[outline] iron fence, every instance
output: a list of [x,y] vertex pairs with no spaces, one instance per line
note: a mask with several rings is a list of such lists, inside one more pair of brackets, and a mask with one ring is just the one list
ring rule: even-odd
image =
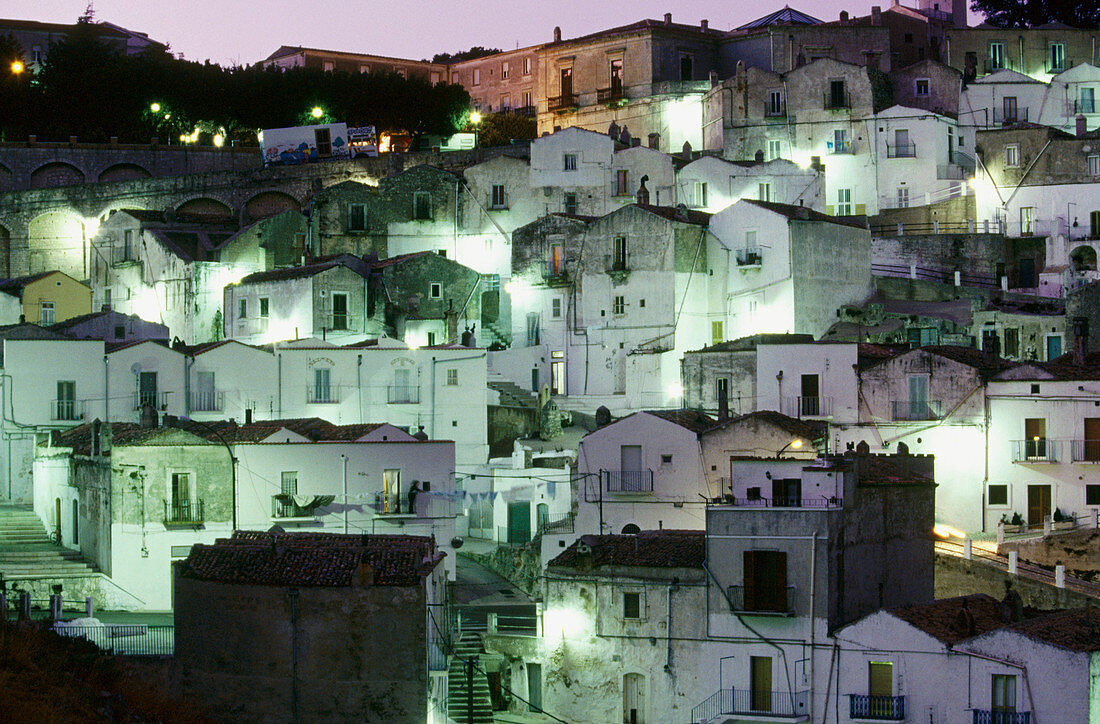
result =
[[78,637],[86,639],[105,651],[128,656],[172,656],[174,652],[174,626],[167,625],[125,624],[107,624],[96,626],[79,626],[62,623],[54,625],[54,631],[63,636]]

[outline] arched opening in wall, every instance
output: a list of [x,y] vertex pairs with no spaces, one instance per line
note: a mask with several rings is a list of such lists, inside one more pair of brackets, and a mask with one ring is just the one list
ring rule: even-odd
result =
[[630,673],[623,676],[623,721],[632,724],[645,724],[646,720],[645,693],[645,675],[638,673]]
[[47,188],[82,184],[85,180],[85,175],[81,170],[70,164],[61,162],[51,162],[39,167],[30,175],[30,188]]
[[84,269],[84,252],[85,248],[84,227],[81,218],[71,211],[52,211],[41,215],[33,219],[28,226],[27,250],[28,254],[26,270],[16,268],[11,270],[16,274],[28,273],[32,274],[44,271],[59,270],[77,279],[81,279],[87,276]]
[[4,192],[12,190],[14,187],[14,175],[12,171],[1,163],[0,165],[0,192]]
[[289,210],[300,211],[301,205],[295,198],[282,192],[266,191],[251,198],[245,205],[246,217],[245,221],[250,222],[274,216]]
[[1096,251],[1092,246],[1086,245],[1076,247],[1071,253],[1070,256],[1074,271],[1093,271],[1097,270],[1097,255]]
[[231,222],[235,221],[235,214],[232,208],[220,201],[208,198],[196,198],[185,202],[179,205],[176,210],[178,214],[186,214],[204,217],[210,220]]
[[640,527],[633,523],[629,523],[623,527],[621,533],[624,535],[636,535],[640,533]]
[[111,166],[103,170],[99,175],[98,180],[101,182],[116,182],[145,179],[150,177],[151,173],[143,167],[136,164],[124,163],[120,163]]

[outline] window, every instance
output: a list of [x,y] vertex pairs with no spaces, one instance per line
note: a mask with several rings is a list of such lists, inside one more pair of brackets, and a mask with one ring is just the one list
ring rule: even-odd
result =
[[620,236],[614,238],[613,242],[612,257],[612,270],[617,271],[623,271],[627,270],[627,263],[628,259],[627,252],[627,242],[625,237]]
[[447,253],[446,249],[438,249],[436,252],[439,257],[443,258],[447,258]]
[[897,208],[909,208],[909,189],[906,187],[899,187],[897,190]]
[[522,95],[523,100],[522,107],[529,110],[532,106],[531,92],[525,91]]
[[1019,330],[1016,328],[1004,328],[1004,357],[1015,358],[1019,356]]
[[712,340],[711,344],[715,345],[724,341],[724,325],[723,321],[720,320],[716,321],[712,321],[711,328],[711,334]]
[[833,133],[834,137],[832,145],[832,149],[834,153],[848,153],[850,150],[850,143],[847,138],[847,129],[835,129]]
[[1002,122],[1008,124],[1015,123],[1018,119],[1018,106],[1017,97],[1013,96],[1005,96],[1002,101],[1003,115]]
[[730,379],[727,377],[717,377],[715,381],[715,392],[717,401],[728,400],[729,396],[729,389]]
[[1047,361],[1051,361],[1062,355],[1062,339],[1061,335],[1048,335],[1046,338]]
[[269,316],[269,297],[259,297],[259,317],[262,319],[267,319]]
[[428,192],[414,192],[414,220],[432,220],[432,208],[431,197]]
[[1065,43],[1051,43],[1049,46],[1049,72],[1059,72],[1065,69]]
[[612,311],[613,315],[621,315],[625,314],[625,297],[621,295],[617,295],[613,297]]
[[528,56],[523,59],[523,75],[531,75],[531,60]]
[[641,619],[641,592],[623,592],[623,619]]
[[1086,484],[1085,489],[1085,504],[1091,506],[1100,506],[1100,484]]
[[508,62],[504,61],[501,65],[501,76],[502,80],[508,79],[510,75],[510,67]]
[[896,157],[915,157],[915,145],[910,142],[909,133],[907,129],[894,129],[894,135],[893,154],[887,154]]
[[247,318],[247,299],[238,299],[238,319],[242,320]]
[[565,213],[575,215],[578,213],[577,193],[570,192],[564,194],[563,203],[563,208]]
[[852,214],[851,189],[843,189],[838,189],[837,215],[843,216]]
[[505,111],[511,108],[510,94],[502,94],[500,97],[500,110]]
[[1034,232],[1035,207],[1020,207],[1020,231],[1021,235],[1032,235]]
[[167,521],[190,521],[197,520],[196,513],[199,511],[193,510],[191,478],[190,473],[182,472],[174,472],[170,474],[169,504],[170,508]]
[[559,297],[553,297],[551,300],[551,314],[552,318],[561,318],[562,314],[562,299]]
[[153,371],[144,371],[139,374],[138,383],[139,385],[137,410],[147,406],[157,407],[157,372]]
[[1095,239],[1100,237],[1100,211],[1094,211],[1096,210],[1090,212],[1090,238]]
[[334,68],[334,62],[330,60],[324,60],[322,64],[323,72],[333,72]]
[[1019,148],[1018,144],[1006,144],[1005,149],[1005,166],[1011,168],[1019,167],[1020,163],[1019,156]]
[[772,194],[772,184],[769,182],[760,182],[758,185],[758,200],[766,202],[770,202],[774,200]]
[[705,208],[707,205],[707,183],[696,181],[694,184],[694,204],[696,207]]
[[199,411],[213,411],[218,409],[216,397],[215,372],[211,371],[197,371],[197,382],[195,390],[192,397],[192,409]]
[[783,94],[781,89],[774,89],[769,91],[768,100],[766,110],[767,115],[772,116],[780,116],[784,114]]
[[573,171],[577,170],[577,158],[576,154],[570,153],[565,153],[563,156],[563,171]]
[[769,611],[778,612],[787,610],[786,553],[781,551],[765,550],[752,550],[743,552],[743,572],[744,576],[743,601],[744,609],[751,611]]
[[829,82],[828,108],[844,108],[848,107],[848,98],[846,90],[846,83],[844,79],[834,79]]
[[1009,505],[1008,496],[1008,484],[989,484],[987,491],[987,501],[989,506],[1007,507]]
[[360,64],[359,69],[360,74],[366,74],[370,73],[370,64]]
[[124,325],[116,325],[114,328],[114,339],[119,340],[124,339],[125,335],[125,329]]
[[348,311],[348,297],[347,293],[333,293],[331,297],[332,303],[332,308],[331,329],[338,331],[347,330],[349,318]]
[[925,78],[915,80],[915,87],[914,91],[916,96],[930,96],[930,80]]
[[506,199],[505,186],[502,184],[494,184],[492,187],[491,206],[492,208],[501,209],[506,208]]
[[458,370],[455,368],[451,368],[446,370],[446,386],[456,386],[459,384],[458,377]]
[[383,474],[382,499],[380,508],[380,512],[385,513],[401,513],[401,469],[384,469]]
[[407,69],[403,67],[399,67],[395,69],[395,73],[400,77],[407,80]]
[[[298,493],[298,475],[297,471],[281,471],[280,490],[280,494],[284,496],[296,496]],[[295,508],[297,507],[292,500],[281,499],[277,499],[275,503],[275,518],[286,518],[295,517]]]
[[661,454],[661,464],[671,464],[673,461],[673,454]]
[[353,203],[348,205],[348,222],[347,226],[349,231],[367,231],[366,214],[366,204]]
[[332,150],[330,130],[328,127],[316,128],[314,132],[315,138],[315,145],[318,157],[327,157],[332,155]]
[[868,692],[871,699],[893,697],[893,662],[868,662]]
[[481,73],[480,68],[473,68],[473,85],[477,86],[481,84]]
[[1042,459],[1047,457],[1046,423],[1045,418],[1026,418],[1024,422],[1025,444],[1025,458],[1036,458]]
[[311,391],[310,402],[315,403],[331,403],[335,401],[331,384],[331,370],[328,368],[314,368],[314,385]]
[[1090,87],[1081,87],[1079,93],[1079,106],[1076,112],[1083,113],[1095,113],[1095,89]]
[[538,345],[540,341],[539,322],[539,314],[533,312],[527,314],[526,321],[527,323],[526,330],[527,347]]
[[441,283],[435,282],[429,283],[429,299],[437,299],[441,298]]
[[559,241],[551,241],[549,247],[549,255],[547,260],[548,268],[548,272],[550,276],[559,276],[564,273],[564,245]]
[[1094,176],[1100,175],[1100,155],[1088,155],[1087,160],[1088,174]]
[[609,70],[609,79],[611,100],[617,100],[622,98],[623,84],[623,58],[617,58],[610,61]]
[[693,56],[689,54],[681,54],[680,59],[680,81],[689,81],[693,80]]
[[134,230],[125,230],[123,233],[123,238],[122,261],[132,261],[136,259],[134,252]]
[[[1016,675],[993,674],[992,679],[992,686],[991,707],[994,712],[1016,712]],[[996,717],[993,721],[1001,721]]]
[[75,390],[75,381],[59,381],[57,383],[57,394],[55,419],[60,420],[78,420],[80,416],[76,407]]
[[39,324],[42,326],[47,326],[55,323],[55,306],[54,302],[50,302],[42,301],[39,306]]
[[772,139],[768,141],[768,147],[766,160],[770,161],[782,158],[783,157],[782,150],[782,141],[780,140]]
[[1004,42],[990,42],[989,55],[990,64],[989,70],[994,70],[1001,69],[1006,67],[1006,48]]
[[630,195],[628,180],[628,170],[624,169],[621,169],[616,171],[616,196],[626,196]]

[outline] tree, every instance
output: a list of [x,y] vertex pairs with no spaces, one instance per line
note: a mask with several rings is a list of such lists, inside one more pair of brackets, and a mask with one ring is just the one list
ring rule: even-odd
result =
[[537,123],[533,117],[509,113],[490,113],[482,115],[482,120],[478,128],[478,137],[479,145],[486,147],[509,145],[513,139],[532,139],[537,137]]
[[1100,25],[1100,4],[1065,0],[973,0],[971,10],[984,16],[989,24],[999,27],[1034,27],[1053,22],[1059,22],[1076,28],[1094,28]]
[[446,64],[479,58],[503,52],[498,48],[485,48],[481,46],[475,46],[467,50],[454,53],[438,53],[434,55],[431,62]]

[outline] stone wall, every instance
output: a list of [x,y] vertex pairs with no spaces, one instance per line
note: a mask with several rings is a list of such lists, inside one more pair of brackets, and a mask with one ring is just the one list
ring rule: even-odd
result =
[[1097,543],[1100,538],[1100,529],[1070,531],[1040,538],[1005,542],[998,547],[1000,554],[1006,554],[1010,551],[1016,551],[1022,560],[1049,568],[1059,565],[1065,565],[1068,575],[1092,580],[1100,569],[1100,547]]
[[514,441],[539,430],[539,415],[537,410],[530,408],[525,408],[489,405],[487,409],[489,456],[494,457],[503,457],[511,455]]
[[1065,589],[1059,589],[1044,583],[1017,576],[1011,576],[1007,573],[984,563],[962,559],[954,556],[937,554],[935,558],[935,595],[937,599],[980,593],[984,593],[1000,600],[1005,594],[1004,581],[1011,580],[1014,588],[1020,595],[1025,606],[1041,609],[1054,609],[1080,607],[1096,602],[1094,598]]

